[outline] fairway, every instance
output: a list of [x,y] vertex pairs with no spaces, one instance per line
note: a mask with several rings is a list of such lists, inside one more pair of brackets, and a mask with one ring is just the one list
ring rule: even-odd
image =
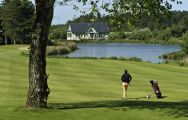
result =
[[[20,52],[17,48],[25,47],[21,45],[15,46],[0,46],[0,120],[160,120],[188,120],[188,67],[182,67],[174,65],[157,64],[141,62],[110,60],[100,60],[78,59],[52,58],[47,58],[47,72],[49,76],[48,82],[51,92],[49,96],[47,109],[26,109],[24,106],[26,100],[28,87],[28,57],[20,56]],[[124,68],[128,69],[133,78],[131,85],[128,90],[128,100],[121,100],[122,91],[120,78],[123,72]],[[154,95],[149,99],[145,99],[148,94],[152,93],[152,89],[149,83],[150,79],[158,80],[162,92],[164,97],[163,99],[157,99]]]

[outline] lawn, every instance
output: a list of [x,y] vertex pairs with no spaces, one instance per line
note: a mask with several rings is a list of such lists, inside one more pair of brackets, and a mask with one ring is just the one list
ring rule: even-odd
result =
[[[47,72],[50,76],[48,81],[51,92],[49,96],[47,109],[27,109],[23,107],[26,100],[28,85],[28,58],[20,55],[18,48],[23,47],[21,44],[16,46],[0,46],[0,120],[160,120],[188,120],[188,67],[182,67],[174,65],[159,64],[155,64],[143,62],[135,62],[112,60],[96,60],[55,58],[47,58]],[[122,91],[120,79],[124,68],[127,68],[133,77],[132,84],[128,92],[128,100],[121,100]],[[153,96],[149,99],[144,98],[150,93],[152,93],[151,87],[148,81],[152,79],[159,80],[159,84],[164,97],[163,99],[158,99]]]

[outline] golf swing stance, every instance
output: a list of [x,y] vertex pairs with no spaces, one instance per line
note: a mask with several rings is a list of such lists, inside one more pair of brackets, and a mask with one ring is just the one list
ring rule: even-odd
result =
[[124,70],[124,74],[121,76],[122,86],[123,90],[123,94],[122,99],[126,99],[127,97],[127,93],[128,87],[130,84],[131,79],[132,81],[132,76],[129,74],[127,70]]

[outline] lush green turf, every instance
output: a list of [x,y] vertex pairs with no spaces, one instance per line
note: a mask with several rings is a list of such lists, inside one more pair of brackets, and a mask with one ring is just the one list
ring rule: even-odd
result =
[[[48,108],[40,110],[38,109],[28,109],[24,108],[24,103],[26,99],[28,83],[27,74],[28,58],[19,55],[18,48],[23,46],[0,46],[0,120],[59,120],[57,119],[66,120],[160,120],[178,120],[176,119],[184,120],[188,119],[188,76],[188,68],[172,65],[156,64],[140,62],[132,62],[112,60],[86,60],[72,59],[52,58],[48,58],[47,71],[50,74],[49,79],[49,86],[51,90],[48,103]],[[124,68],[127,68],[133,77],[132,85],[129,89],[128,95],[129,99],[125,101],[120,99],[122,92],[120,78]],[[152,91],[148,81],[151,79],[158,79],[162,91],[165,98],[161,99],[156,99],[155,96],[148,100],[144,97]]]

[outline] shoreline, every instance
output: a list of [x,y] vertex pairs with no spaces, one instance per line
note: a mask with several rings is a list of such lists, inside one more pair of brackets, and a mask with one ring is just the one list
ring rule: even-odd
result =
[[118,39],[116,40],[86,40],[74,41],[77,43],[133,43],[138,44],[136,43],[145,44],[162,44],[166,45],[164,44],[169,45],[176,45],[174,44],[178,45],[176,44],[180,45],[182,41],[174,40],[176,41],[172,40],[165,41],[163,40],[132,40],[122,39]]

